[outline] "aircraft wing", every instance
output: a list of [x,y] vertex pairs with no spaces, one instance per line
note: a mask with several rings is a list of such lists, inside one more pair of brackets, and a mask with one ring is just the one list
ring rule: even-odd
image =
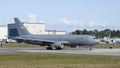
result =
[[53,43],[53,41],[47,40],[38,39],[30,38],[24,38],[20,37],[16,37],[12,39],[14,39],[20,41],[18,40],[25,41],[29,41],[38,42],[49,43]]
[[19,40],[23,41],[27,41],[36,42],[47,44],[53,44],[57,42],[59,42],[64,44],[68,44],[70,42],[66,41],[57,41],[53,40],[55,41],[51,40],[46,40],[40,39],[28,38],[19,37],[15,37],[14,39],[19,41]]

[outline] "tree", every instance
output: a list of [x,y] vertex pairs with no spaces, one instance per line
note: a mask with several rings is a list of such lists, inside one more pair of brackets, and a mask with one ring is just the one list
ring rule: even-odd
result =
[[85,28],[82,32],[82,34],[88,34],[87,30]]
[[91,35],[95,36],[99,38],[108,37],[114,38],[115,37],[120,37],[120,30],[113,30],[107,29],[99,31],[96,29],[92,31],[89,31],[85,29],[83,31],[81,30],[77,30],[71,33],[73,34],[77,34],[81,35],[79,34],[87,35],[85,34],[90,35]]

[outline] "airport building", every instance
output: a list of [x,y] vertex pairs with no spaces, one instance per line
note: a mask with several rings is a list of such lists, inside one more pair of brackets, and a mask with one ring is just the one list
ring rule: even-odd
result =
[[[32,34],[52,34],[56,35],[54,34],[59,35],[57,34],[61,35],[65,35],[67,33],[64,31],[50,30],[45,30],[45,23],[37,22],[22,22],[26,29]],[[0,26],[0,38],[4,39],[11,38],[17,36],[19,36],[15,23],[11,23],[13,24],[9,24],[6,26]]]
[[8,36],[8,30],[7,26],[1,25],[0,28],[0,39],[3,38],[1,39],[6,39]]

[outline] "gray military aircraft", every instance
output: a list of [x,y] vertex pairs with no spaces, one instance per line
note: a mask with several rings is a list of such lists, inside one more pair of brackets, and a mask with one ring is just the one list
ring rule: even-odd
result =
[[93,48],[90,48],[94,45],[99,43],[99,39],[96,38],[96,37],[89,35],[34,35],[29,33],[27,29],[26,29],[18,18],[14,18],[15,22],[18,32],[19,36],[18,37],[14,37],[14,39],[18,42],[23,42],[31,44],[35,44],[43,46],[49,46],[45,49],[52,50],[53,48],[53,47],[57,49],[58,50],[65,48],[64,47],[64,45],[75,46],[79,46],[83,45],[91,47],[89,48],[90,50]]

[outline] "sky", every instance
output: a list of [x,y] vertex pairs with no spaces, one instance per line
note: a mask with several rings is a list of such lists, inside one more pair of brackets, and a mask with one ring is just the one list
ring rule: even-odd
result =
[[107,29],[116,30],[120,30],[120,0],[0,0],[0,25],[5,25],[10,23],[14,23],[13,17],[18,17],[23,23],[23,21],[27,21],[31,20],[29,18],[32,14],[32,17],[36,18],[35,21],[38,22],[44,22],[46,25],[46,30],[57,30],[66,31],[70,32],[71,31],[87,29],[88,30],[92,30],[96,29],[101,30]]

